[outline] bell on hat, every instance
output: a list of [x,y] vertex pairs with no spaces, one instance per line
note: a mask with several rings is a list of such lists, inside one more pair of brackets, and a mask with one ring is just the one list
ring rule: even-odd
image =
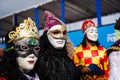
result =
[[92,20],[88,19],[84,21],[82,25],[82,30],[84,33],[86,29],[90,27],[96,27],[94,22]]

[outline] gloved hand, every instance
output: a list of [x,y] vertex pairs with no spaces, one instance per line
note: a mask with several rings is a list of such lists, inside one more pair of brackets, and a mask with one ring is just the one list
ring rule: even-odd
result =
[[90,74],[97,75],[103,75],[104,73],[104,71],[95,64],[91,64],[87,67],[91,69]]

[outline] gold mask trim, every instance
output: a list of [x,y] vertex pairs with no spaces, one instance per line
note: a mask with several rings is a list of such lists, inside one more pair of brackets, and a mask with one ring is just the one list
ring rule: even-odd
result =
[[30,37],[34,38],[39,39],[39,35],[38,30],[36,26],[34,21],[30,18],[28,16],[27,20],[26,18],[22,24],[21,22],[17,28],[16,26],[16,31],[10,31],[8,35],[8,37],[11,39],[7,42],[10,43],[12,40],[14,42],[23,38],[30,38]]

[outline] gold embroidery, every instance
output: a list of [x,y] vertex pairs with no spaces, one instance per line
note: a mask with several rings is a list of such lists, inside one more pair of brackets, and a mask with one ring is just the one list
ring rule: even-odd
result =
[[32,19],[28,17],[29,18],[25,19],[23,23],[21,23],[17,28],[16,26],[16,31],[13,31],[9,32],[9,36],[10,40],[8,42],[9,44],[12,40],[13,42],[23,38],[31,37],[39,39],[39,35],[38,30],[36,26],[34,21],[32,21]]

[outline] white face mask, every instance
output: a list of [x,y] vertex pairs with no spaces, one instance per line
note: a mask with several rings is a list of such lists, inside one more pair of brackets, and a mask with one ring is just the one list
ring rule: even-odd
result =
[[54,26],[53,26],[48,30],[47,35],[48,39],[54,48],[58,49],[62,49],[63,48],[65,44],[66,36],[67,32],[66,34],[66,28],[60,25],[56,25]]
[[31,54],[26,57],[25,58],[21,57],[17,57],[17,60],[20,70],[24,72],[24,70],[29,72],[30,71],[33,69],[36,62],[38,58],[33,54]]
[[87,28],[85,32],[86,34],[88,39],[92,41],[97,41],[98,39],[98,35],[97,28],[93,27],[89,27],[91,28]]

